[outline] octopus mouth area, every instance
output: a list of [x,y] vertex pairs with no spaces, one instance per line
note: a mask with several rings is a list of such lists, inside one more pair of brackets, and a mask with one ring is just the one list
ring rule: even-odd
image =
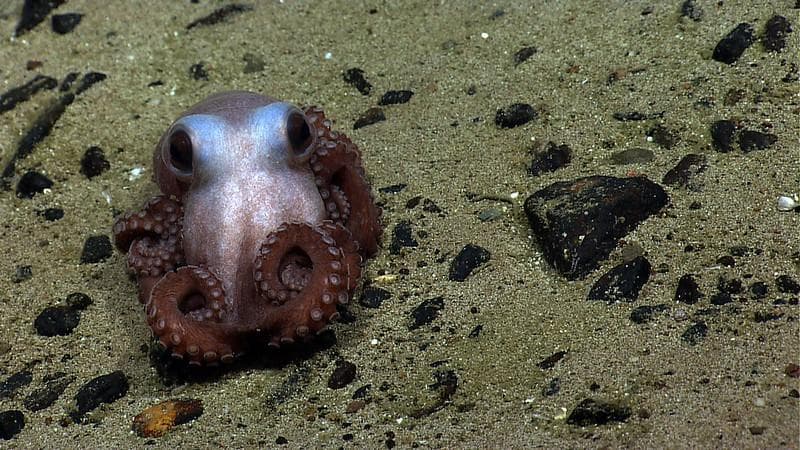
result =
[[307,286],[314,268],[310,257],[303,250],[298,247],[292,247],[281,259],[278,268],[279,279],[286,289],[289,298],[294,298]]
[[178,301],[178,309],[186,316],[196,321],[203,321],[208,317],[209,309],[207,306],[207,301],[204,295],[200,291],[193,290],[188,293]]

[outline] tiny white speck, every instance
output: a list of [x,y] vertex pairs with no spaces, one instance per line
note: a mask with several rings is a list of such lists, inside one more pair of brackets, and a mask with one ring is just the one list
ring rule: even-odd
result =
[[377,345],[381,342],[378,339],[374,338],[370,340],[370,344],[373,345]]
[[517,199],[519,196],[519,192],[513,192],[510,194],[510,198],[513,199]]
[[653,137],[651,136],[647,136],[646,139],[647,142],[653,142]]
[[485,32],[483,32],[480,34],[481,38],[486,39],[489,37],[489,34]]
[[324,55],[324,59],[327,60],[331,60],[332,58],[332,52],[326,52]]
[[129,181],[133,181],[141,177],[143,173],[144,173],[146,169],[142,167],[137,167],[130,170],[128,179]]
[[101,195],[106,201],[110,206],[112,199],[112,198],[110,194],[106,191],[101,191]]
[[401,417],[395,420],[397,424],[402,424],[402,423],[404,419]]
[[786,195],[777,197],[777,209],[781,211],[790,211],[794,209],[799,205],[796,199],[790,196],[784,196]]

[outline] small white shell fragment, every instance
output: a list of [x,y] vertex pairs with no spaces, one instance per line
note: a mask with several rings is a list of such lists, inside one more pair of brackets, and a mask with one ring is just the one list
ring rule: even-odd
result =
[[786,196],[784,195],[777,198],[777,209],[781,211],[790,211],[794,209],[799,206],[798,203],[798,195],[790,196]]

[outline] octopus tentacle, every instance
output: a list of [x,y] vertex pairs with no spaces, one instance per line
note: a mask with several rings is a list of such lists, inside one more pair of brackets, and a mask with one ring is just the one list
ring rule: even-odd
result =
[[113,228],[116,247],[123,252],[128,252],[128,267],[129,271],[140,276],[159,276],[183,264],[184,259],[181,247],[181,231],[183,211],[180,203],[165,196],[157,196],[146,203],[142,211],[128,213],[117,220]]
[[153,288],[145,308],[148,324],[161,345],[172,352],[173,357],[186,360],[193,365],[214,365],[219,362],[230,363],[240,351],[238,330],[228,323],[230,306],[225,297],[221,283],[214,274],[199,266],[184,266],[173,272],[167,273]]
[[272,336],[269,344],[276,346],[320,332],[328,322],[337,318],[336,303],[348,303],[351,289],[350,263],[353,259],[353,247],[345,248],[327,232],[337,227],[330,222],[318,228],[305,223],[282,224],[275,232],[269,234],[259,251],[255,264],[254,276],[258,293],[269,303],[260,307],[263,317],[262,328],[269,330]]
[[305,112],[317,135],[317,145],[309,163],[315,176],[315,180],[330,218],[345,225],[367,256],[374,255],[377,251],[379,238],[382,232],[380,221],[381,211],[375,204],[362,164],[360,152],[347,136],[331,130],[331,123],[320,108],[308,107]]

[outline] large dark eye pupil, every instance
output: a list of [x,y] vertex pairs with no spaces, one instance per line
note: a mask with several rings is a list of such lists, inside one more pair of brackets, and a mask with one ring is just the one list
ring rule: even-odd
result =
[[291,114],[287,120],[287,134],[292,151],[296,154],[301,154],[305,152],[311,143],[311,131],[303,115],[295,112]]
[[192,171],[192,149],[191,140],[185,131],[176,131],[171,137],[169,143],[169,151],[172,164],[178,171],[189,173]]

